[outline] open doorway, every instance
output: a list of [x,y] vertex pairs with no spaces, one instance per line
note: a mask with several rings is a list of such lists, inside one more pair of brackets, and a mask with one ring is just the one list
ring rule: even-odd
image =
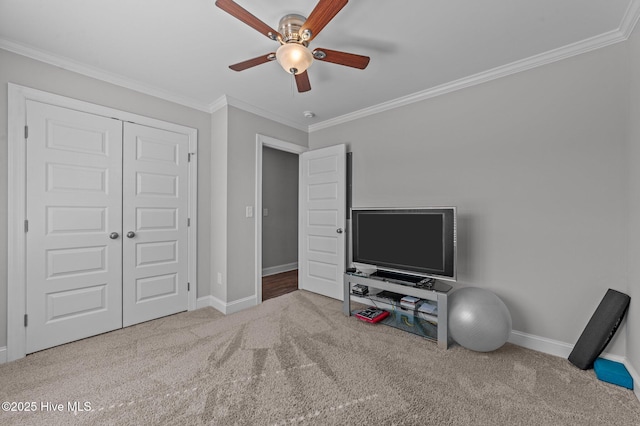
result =
[[263,147],[262,190],[262,301],[288,293],[298,289],[298,155],[266,146]]
[[298,260],[299,256],[298,239],[299,218],[298,213],[299,179],[299,155],[309,149],[298,145],[257,134],[256,143],[256,224],[256,299],[257,303],[298,289]]

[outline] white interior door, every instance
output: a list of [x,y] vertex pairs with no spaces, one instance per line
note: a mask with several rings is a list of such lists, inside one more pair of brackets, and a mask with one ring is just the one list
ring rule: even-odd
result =
[[343,296],[342,285],[342,275],[345,271],[346,162],[346,146],[343,144],[306,152],[300,155],[300,195],[299,200],[300,218],[300,243],[299,288],[342,300]]
[[123,325],[126,326],[187,310],[188,306],[188,228],[188,171],[189,139],[187,135],[131,123],[125,123],[123,165],[123,251]]
[[26,336],[26,349],[28,353],[122,327],[121,281],[122,277],[121,197],[122,125],[121,121],[36,102],[27,101],[27,123],[29,131],[27,142],[27,209],[28,231],[26,235],[27,257],[26,277],[28,326]]

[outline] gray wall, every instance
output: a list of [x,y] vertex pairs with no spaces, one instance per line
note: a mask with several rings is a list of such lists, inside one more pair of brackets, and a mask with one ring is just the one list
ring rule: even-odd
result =
[[212,114],[211,177],[211,232],[210,236],[211,244],[210,262],[211,260],[211,295],[222,301],[227,301],[226,279],[227,275],[227,205],[228,183],[227,175],[228,169],[227,164],[228,128],[227,124],[228,118],[228,108],[224,107]]
[[[233,107],[228,107],[227,175],[228,183],[227,206],[227,302],[237,301],[255,295],[255,218],[245,218],[245,207],[255,205],[256,134],[260,134],[307,147],[308,137],[307,133]],[[217,272],[212,269],[212,275]]]
[[[626,221],[627,193],[626,158],[628,79],[626,47],[623,43],[463,90],[311,133],[308,146],[313,149],[345,142],[353,153],[353,206],[457,206],[459,215],[459,285],[488,288],[500,296],[511,310],[514,330],[574,344],[608,287],[626,291]],[[624,329],[607,351],[622,356],[625,352]]]
[[198,296],[208,295],[210,291],[209,255],[210,251],[210,183],[211,177],[210,162],[211,118],[210,114],[195,110],[75,73],[18,55],[0,49],[0,136],[0,187],[0,347],[6,346],[7,282],[7,172],[7,83],[9,82],[93,103],[195,128],[198,130],[199,147],[198,160],[198,226],[199,230],[198,247]]
[[[629,216],[630,224],[627,238],[629,243],[629,294],[632,299],[627,320],[628,326],[627,357],[633,366],[636,372],[640,374],[640,337],[638,329],[640,322],[640,28],[636,27],[628,42],[630,65],[631,84],[630,97],[630,122],[628,163],[629,169]],[[639,383],[636,383],[636,394],[640,396]]]
[[270,148],[264,146],[263,153],[263,173],[262,182],[263,208],[268,209],[268,216],[263,217],[262,228],[262,268],[267,268],[294,263],[298,262],[298,165],[299,155]]

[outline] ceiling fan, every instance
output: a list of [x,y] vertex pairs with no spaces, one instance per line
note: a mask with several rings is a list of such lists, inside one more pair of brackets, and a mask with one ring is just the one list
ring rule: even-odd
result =
[[215,5],[271,39],[280,43],[280,47],[274,52],[244,61],[230,66],[233,71],[241,71],[265,63],[276,60],[283,68],[287,72],[294,75],[298,91],[303,92],[309,91],[311,87],[307,71],[314,59],[359,69],[365,69],[370,61],[370,57],[321,48],[317,48],[312,51],[307,46],[349,1],[347,0],[320,0],[311,13],[308,18],[297,14],[286,15],[280,19],[278,31],[273,29],[232,0],[216,0]]

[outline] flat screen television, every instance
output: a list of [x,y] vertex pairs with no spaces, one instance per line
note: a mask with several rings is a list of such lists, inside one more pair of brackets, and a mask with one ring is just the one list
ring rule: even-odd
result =
[[352,209],[351,221],[352,229],[352,262],[373,266],[380,270],[451,281],[456,281],[457,244],[456,207],[435,207],[430,208]]

